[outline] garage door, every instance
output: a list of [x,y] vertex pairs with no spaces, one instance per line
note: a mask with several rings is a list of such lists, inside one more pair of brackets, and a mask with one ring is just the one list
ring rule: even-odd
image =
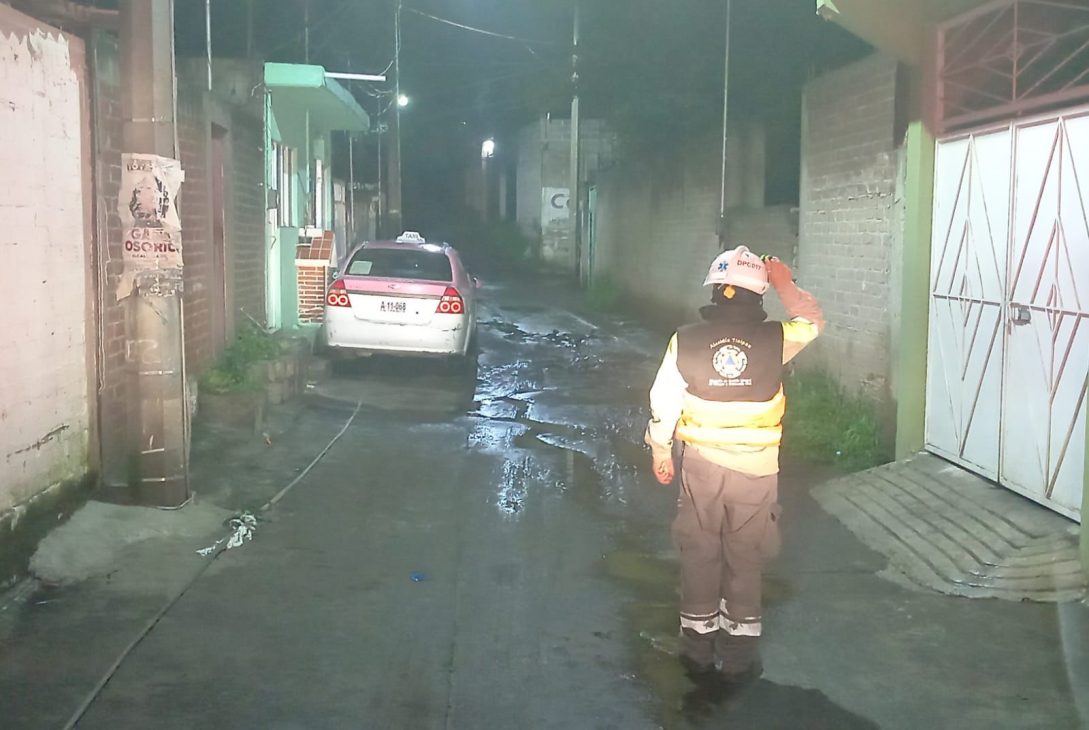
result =
[[927,448],[1075,519],[1079,519],[1085,456],[1086,398],[1089,351],[1089,108],[969,133],[939,141],[936,161],[927,401]]

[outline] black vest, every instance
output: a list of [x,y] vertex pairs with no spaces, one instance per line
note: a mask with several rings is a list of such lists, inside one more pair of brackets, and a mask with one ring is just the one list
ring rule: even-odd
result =
[[677,335],[679,371],[688,385],[689,393],[704,400],[718,402],[763,402],[771,400],[781,389],[783,374],[783,331],[781,322],[745,320],[730,317],[726,307],[708,307],[703,310],[707,321],[679,328]]

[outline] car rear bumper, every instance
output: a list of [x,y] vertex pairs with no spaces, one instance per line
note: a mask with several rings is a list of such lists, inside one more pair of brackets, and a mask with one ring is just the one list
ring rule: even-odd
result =
[[326,344],[332,349],[361,354],[379,353],[440,356],[463,355],[467,352],[470,332],[468,317],[444,315],[449,321],[444,329],[433,325],[410,325],[373,323],[359,320],[348,310],[333,311],[331,307],[326,310],[325,333]]

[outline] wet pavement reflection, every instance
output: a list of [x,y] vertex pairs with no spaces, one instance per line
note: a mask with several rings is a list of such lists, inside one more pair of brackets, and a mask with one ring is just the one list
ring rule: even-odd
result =
[[[597,316],[594,323],[562,309],[519,302],[512,290],[490,286],[486,311],[480,322],[480,350],[469,372],[451,372],[448,364],[375,360],[341,367],[334,378],[320,387],[322,397],[362,400],[366,406],[394,411],[405,418],[446,418],[466,421],[465,449],[501,459],[489,504],[501,518],[516,525],[553,500],[565,502],[605,524],[612,548],[601,557],[601,575],[623,594],[624,635],[602,634],[597,638],[626,645],[632,664],[631,679],[651,692],[653,725],[668,728],[741,726],[756,727],[867,728],[875,725],[844,710],[817,691],[781,685],[762,679],[741,688],[690,680],[676,658],[676,561],[667,539],[673,496],[654,482],[645,466],[648,456],[642,444],[646,396],[664,337],[613,317]],[[769,577],[768,602],[788,600],[792,587]]]

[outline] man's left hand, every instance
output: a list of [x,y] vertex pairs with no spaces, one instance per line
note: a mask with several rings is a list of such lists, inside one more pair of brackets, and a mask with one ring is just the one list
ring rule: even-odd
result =
[[675,477],[675,468],[672,458],[667,457],[659,459],[656,456],[653,461],[653,468],[655,477],[660,484],[664,485],[668,485],[672,483]]

